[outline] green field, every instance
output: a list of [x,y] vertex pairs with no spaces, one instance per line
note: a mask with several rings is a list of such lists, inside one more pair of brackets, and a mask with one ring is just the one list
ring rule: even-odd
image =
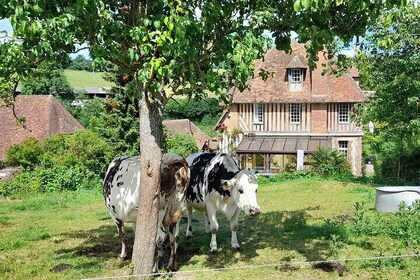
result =
[[111,87],[113,84],[103,79],[104,73],[105,72],[91,72],[83,71],[69,70],[65,70],[65,74],[70,85],[73,87],[83,88],[88,87]]
[[[368,185],[311,179],[299,179],[261,187],[257,194],[262,213],[259,217],[251,218],[241,215],[238,236],[242,249],[239,253],[230,250],[230,230],[223,218],[219,217],[220,229],[218,236],[219,253],[209,255],[210,236],[204,232],[201,213],[194,213],[193,228],[194,235],[191,239],[185,240],[185,219],[181,219],[181,235],[178,260],[179,270],[173,279],[339,279],[336,268],[329,272],[313,268],[313,261],[350,258],[359,258],[418,253],[420,248],[406,245],[404,241],[382,236],[352,237],[344,244],[332,241],[332,235],[339,235],[339,228],[335,226],[338,220],[345,223],[353,220],[354,202],[365,202],[370,214],[374,215],[374,188]],[[34,194],[18,200],[0,198],[0,274],[2,279],[75,279],[126,276],[131,274],[132,268],[130,261],[121,262],[116,259],[121,249],[116,229],[108,215],[100,192],[91,190],[44,194]],[[344,261],[340,262],[345,268],[342,279],[420,279],[420,258]],[[50,271],[58,265],[69,267],[60,272]],[[134,241],[131,226],[129,230],[130,242]]]

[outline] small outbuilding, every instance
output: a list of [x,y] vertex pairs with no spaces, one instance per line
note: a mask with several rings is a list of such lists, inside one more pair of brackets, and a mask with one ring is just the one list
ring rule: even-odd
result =
[[216,150],[217,146],[215,141],[209,136],[188,119],[179,119],[177,120],[164,120],[163,125],[173,132],[182,134],[186,134],[190,135],[195,138],[197,146],[200,150],[205,151],[212,151]]
[[[72,133],[78,130],[84,129],[82,125],[58,102],[54,96],[50,95],[18,95],[15,100],[14,107],[6,106],[4,101],[0,99],[0,161],[4,161],[6,156],[6,152],[9,146],[23,142],[27,137],[34,137],[41,140],[54,135],[62,133],[65,134]],[[23,125],[17,125],[17,118],[25,120]]]

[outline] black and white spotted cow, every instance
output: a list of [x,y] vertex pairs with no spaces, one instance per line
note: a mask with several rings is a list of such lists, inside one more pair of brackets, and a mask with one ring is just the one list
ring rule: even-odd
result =
[[[163,156],[161,167],[161,184],[159,200],[159,211],[158,232],[156,240],[158,251],[158,256],[155,268],[156,271],[161,265],[164,252],[164,243],[168,234],[171,248],[171,253],[167,269],[172,271],[176,269],[176,254],[179,236],[179,221],[181,217],[186,188],[189,180],[189,170],[187,162],[180,156],[172,153],[168,153]],[[120,157],[112,162],[109,166],[103,184],[103,194],[105,199],[105,203],[115,224],[122,242],[122,249],[118,259],[123,260],[127,257],[127,238],[123,223],[132,222],[134,230],[137,217],[139,197],[141,195],[140,176],[140,157]]]
[[241,169],[231,155],[222,153],[197,153],[186,158],[190,168],[191,179],[187,189],[186,204],[188,218],[187,237],[192,236],[191,219],[192,208],[205,212],[206,232],[212,232],[210,250],[212,253],[217,251],[217,247],[216,234],[219,227],[216,216],[217,212],[224,214],[227,219],[230,223],[231,233],[231,244],[232,248],[238,250],[240,246],[237,238],[238,218],[241,211],[244,211],[246,215],[254,216],[260,214],[260,208],[258,204],[256,195],[258,187],[255,176],[249,171]]

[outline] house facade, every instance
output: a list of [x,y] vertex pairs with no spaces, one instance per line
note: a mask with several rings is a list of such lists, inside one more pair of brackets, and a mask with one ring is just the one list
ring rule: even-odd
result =
[[[323,74],[324,66],[328,61],[325,54],[320,51],[316,69],[312,70],[308,67],[305,48],[302,44],[292,43],[292,52],[288,54],[284,52],[272,49],[265,54],[264,59],[256,62],[254,78],[248,81],[248,89],[242,92],[235,88],[229,90],[232,97],[232,104],[220,119],[219,126],[228,132],[240,132],[239,136],[233,141],[238,158],[243,168],[248,168],[273,173],[291,170],[301,170],[306,168],[305,163],[308,156],[320,147],[328,147],[339,150],[345,154],[355,175],[362,175],[362,128],[356,125],[351,118],[351,113],[356,103],[364,102],[365,97],[357,82],[357,70],[338,76]],[[265,82],[258,74],[262,68],[272,73]]]

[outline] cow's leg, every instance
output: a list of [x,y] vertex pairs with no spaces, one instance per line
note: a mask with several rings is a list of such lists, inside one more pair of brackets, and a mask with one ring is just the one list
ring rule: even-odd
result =
[[240,248],[239,242],[238,241],[237,236],[238,220],[241,209],[237,208],[233,216],[230,221],[231,235],[231,246],[233,250],[239,250]]
[[113,216],[111,216],[117,228],[118,233],[121,240],[122,246],[121,254],[119,255],[118,259],[121,260],[121,261],[126,259],[127,255],[127,237],[124,226],[124,222],[121,220]]
[[192,237],[192,228],[191,224],[192,210],[192,206],[188,205],[186,206],[187,220],[187,226],[186,235],[187,239],[191,237]]
[[218,223],[216,216],[216,209],[209,205],[207,205],[207,214],[209,219],[211,232],[210,252],[213,253],[217,252],[217,245],[216,234],[218,231],[219,226]]
[[163,259],[165,251],[166,230],[166,228],[162,225],[160,224],[157,234],[156,239],[157,253],[157,257],[156,262],[154,266],[153,271],[156,272],[161,268],[162,268]]
[[204,223],[205,231],[206,233],[210,233],[211,232],[210,223],[207,212],[204,212]]
[[175,224],[170,226],[169,229],[169,239],[171,251],[170,257],[167,268],[168,271],[176,271],[177,269],[176,257],[178,244],[179,238],[179,221]]

